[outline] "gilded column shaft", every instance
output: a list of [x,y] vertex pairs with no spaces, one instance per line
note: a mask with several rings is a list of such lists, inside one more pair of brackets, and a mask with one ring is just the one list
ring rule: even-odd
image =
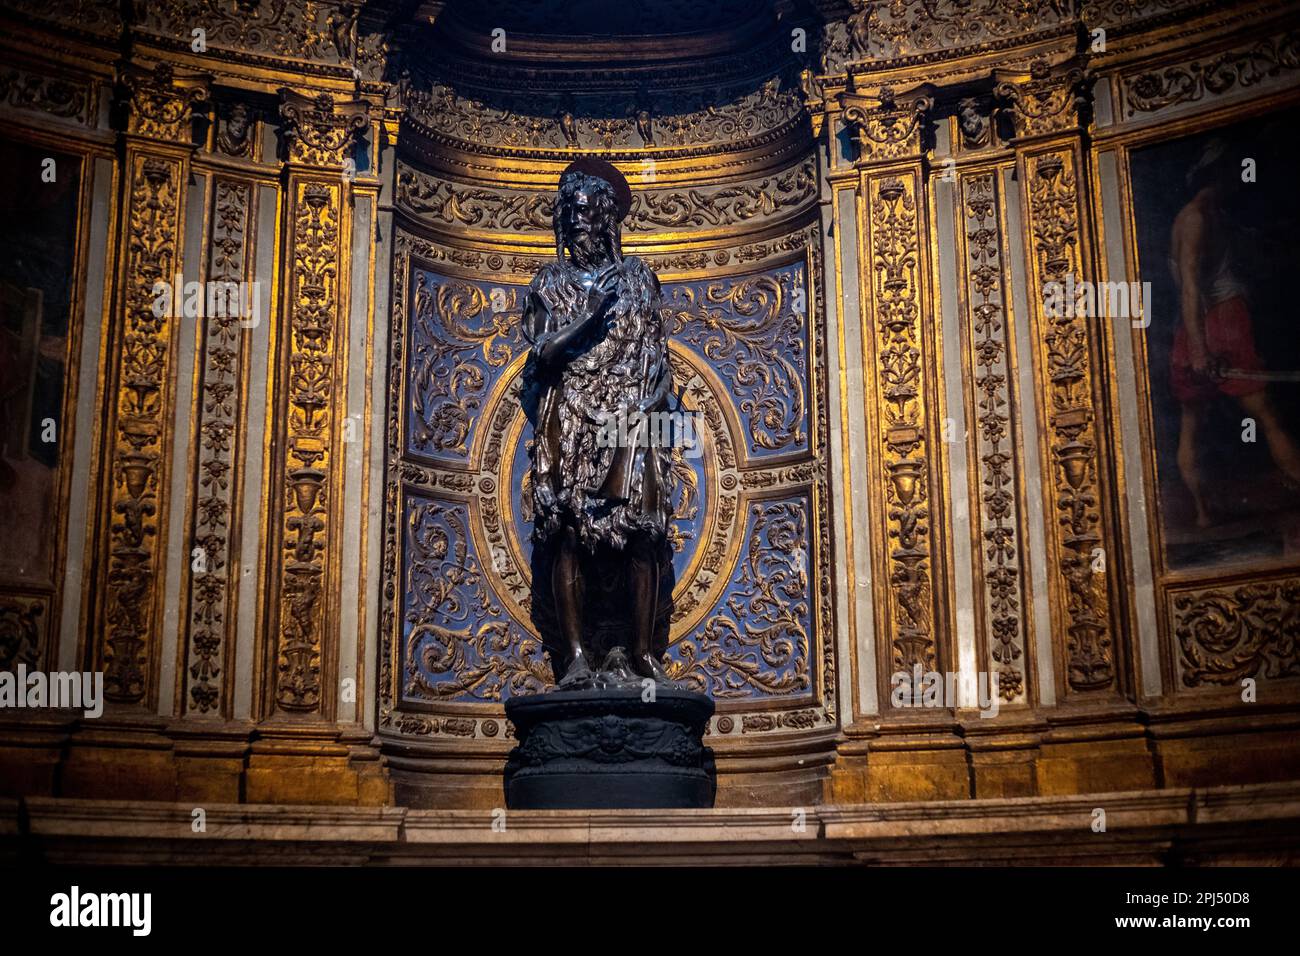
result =
[[286,172],[282,280],[285,290],[284,321],[277,348],[275,459],[270,486],[276,516],[269,585],[270,652],[263,680],[266,712],[332,716],[335,695],[326,691],[332,684],[338,650],[329,638],[337,629],[338,540],[341,523],[341,432],[345,410],[347,266],[345,251],[349,247],[348,160],[357,133],[368,123],[366,104],[346,104],[339,110],[327,94],[312,100],[282,90],[282,116],[289,160]]
[[220,307],[204,317],[195,426],[196,465],[193,475],[189,521],[190,539],[186,652],[182,712],[216,716],[228,712],[227,673],[235,626],[235,583],[232,579],[232,542],[237,540],[238,504],[242,499],[239,462],[243,454],[242,403],[247,349],[246,318],[253,315],[249,232],[252,227],[253,185],[250,181],[216,176],[211,192],[207,279],[218,294],[207,299]]
[[159,550],[165,536],[166,497],[172,437],[170,431],[178,325],[184,321],[175,308],[176,297],[159,291],[171,288],[180,266],[185,191],[190,163],[190,123],[193,104],[206,96],[206,83],[198,79],[177,82],[165,64],[151,74],[129,73],[123,79],[127,120],[116,316],[108,364],[110,404],[105,443],[106,507],[98,582],[100,596],[92,636],[94,665],[105,670],[105,695],[114,702],[148,705],[157,696],[157,666],[161,620]]
[[942,659],[936,628],[936,595],[933,533],[939,488],[930,418],[933,410],[928,370],[934,368],[933,347],[924,329],[926,275],[922,154],[923,120],[933,101],[923,90],[903,100],[885,87],[876,98],[848,92],[841,97],[845,119],[856,131],[859,148],[859,197],[865,233],[859,267],[870,296],[862,334],[869,395],[868,422],[877,446],[880,477],[874,484],[873,520],[886,544],[876,617],[889,637],[889,673],[913,675],[915,667],[927,672],[940,666]]
[[998,692],[1003,701],[1020,704],[1029,701],[1027,673],[1028,659],[1020,495],[1021,463],[1017,449],[1019,408],[1014,382],[1011,319],[1008,309],[1001,219],[1002,198],[997,168],[983,167],[960,175],[958,197],[960,276],[965,288],[964,330],[972,368],[966,382],[966,411],[971,443],[976,506],[973,510],[974,569],[982,608],[975,625],[983,637],[985,666],[998,675]]
[[[1107,465],[1099,421],[1096,372],[1100,339],[1094,319],[1077,311],[1070,290],[1092,275],[1086,231],[1082,146],[1079,116],[1083,75],[1079,67],[1037,61],[1026,78],[1001,84],[997,93],[1009,106],[1017,134],[1016,151],[1028,239],[1030,312],[1036,352],[1034,364],[1042,418],[1047,494],[1055,513],[1047,528],[1052,565],[1053,628],[1063,662],[1066,694],[1116,688],[1115,626],[1110,599],[1109,567],[1118,559],[1105,516]],[[1046,308],[1050,295],[1062,308]]]

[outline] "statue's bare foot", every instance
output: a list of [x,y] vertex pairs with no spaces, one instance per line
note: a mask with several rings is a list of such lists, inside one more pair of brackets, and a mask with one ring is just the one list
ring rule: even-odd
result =
[[657,657],[649,651],[634,658],[633,663],[636,670],[644,677],[652,678],[657,685],[665,685],[671,687],[681,687],[679,683],[671,679]]
[[588,664],[584,654],[578,653],[572,661],[557,685],[561,688],[571,688],[589,685],[595,677]]
[[608,686],[622,686],[636,684],[638,680],[624,650],[618,646],[609,651],[600,669],[600,676]]

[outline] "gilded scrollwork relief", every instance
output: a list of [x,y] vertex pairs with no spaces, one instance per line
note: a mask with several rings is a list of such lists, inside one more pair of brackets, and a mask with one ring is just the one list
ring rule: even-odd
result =
[[786,269],[731,281],[674,285],[666,293],[663,306],[672,319],[672,335],[698,352],[725,383],[741,415],[748,454],[753,457],[804,451],[808,444],[808,393],[807,296],[804,269],[798,265]]
[[1074,0],[874,0],[851,0],[849,16],[829,22],[823,43],[823,73],[841,72],[846,64],[861,61],[893,59],[939,51],[992,45],[1037,33],[1069,28],[1074,18]]
[[[625,233],[646,232],[674,228],[696,228],[760,220],[788,214],[807,204],[817,193],[815,169],[810,161],[789,170],[754,182],[710,187],[637,191],[623,226]],[[529,192],[461,185],[446,179],[436,178],[411,167],[403,167],[397,178],[397,202],[425,221],[483,230],[551,232],[552,226],[552,197],[546,192]]]
[[979,492],[976,528],[978,576],[982,581],[982,627],[1001,697],[1008,702],[1022,702],[1026,699],[1024,596],[1020,533],[1019,462],[1014,417],[1019,406],[1014,393],[1006,301],[999,198],[995,173],[982,171],[961,177],[962,220],[965,231],[966,322],[972,356],[969,404],[973,414]]
[[[1093,401],[1093,360],[1088,319],[1069,303],[1060,310],[1030,309],[1038,322],[1040,383],[1043,393],[1056,521],[1050,522],[1057,570],[1063,587],[1066,680],[1076,692],[1111,688],[1115,680],[1114,642],[1105,572],[1109,551],[1102,514],[1103,492],[1099,470],[1098,429]],[[1081,278],[1084,253],[1080,228],[1077,159],[1072,149],[1064,147],[1026,158],[1028,222],[1036,301],[1042,302],[1048,283],[1066,283],[1068,275]]]
[[337,520],[333,474],[337,452],[333,433],[337,418],[335,380],[341,334],[340,295],[341,183],[299,178],[293,185],[290,255],[287,384],[284,447],[280,491],[283,501],[279,578],[280,596],[274,617],[276,640],[274,698],[277,707],[294,712],[320,711],[323,700],[323,640],[330,624],[326,619],[328,563]]
[[1028,75],[1003,76],[994,88],[994,95],[1000,104],[1000,110],[1010,121],[1016,136],[1023,138],[1054,134],[1077,129],[1088,105],[1088,84],[1084,69],[1072,58],[1053,61],[1047,57],[1038,57],[1029,64]]
[[0,104],[23,110],[41,112],[60,119],[67,119],[85,127],[93,124],[96,104],[96,88],[93,84],[75,80],[50,77],[24,70],[8,69],[0,72]]
[[369,125],[369,104],[359,100],[338,101],[328,92],[309,97],[288,89],[280,89],[280,114],[282,135],[287,147],[288,158],[291,162],[318,167],[340,166],[348,159],[350,151]]
[[521,346],[519,289],[502,287],[486,289],[472,283],[431,282],[429,273],[419,272],[414,279],[411,350],[407,365],[407,396],[408,448],[411,453],[446,459],[467,461],[472,431],[480,418],[484,400],[497,375]]
[[[381,655],[381,725],[403,733],[447,733],[444,719],[402,710],[445,702],[492,704],[550,682],[550,672],[530,618],[530,550],[526,494],[528,430],[515,396],[525,346],[518,331],[522,281],[465,280],[434,269],[438,245],[398,232],[398,289],[394,297],[394,355],[405,355],[404,374],[390,388],[388,507],[398,509],[399,519],[385,518],[385,578],[384,645]],[[672,315],[675,389],[702,442],[703,458],[673,455],[679,486],[669,536],[676,576],[668,665],[678,676],[726,700],[804,700],[818,690],[818,670],[834,672],[821,636],[831,613],[817,568],[827,566],[825,471],[809,459],[814,415],[825,416],[811,392],[810,322],[821,300],[810,288],[805,259],[729,280],[665,281],[664,309]],[[773,721],[772,729],[806,729],[811,723]],[[829,721],[829,699],[811,720]],[[474,736],[493,710],[469,723]],[[781,456],[769,467],[764,456]]]
[[920,234],[922,212],[918,204],[918,178],[913,170],[875,176],[868,180],[867,195],[870,240],[868,258],[873,303],[875,390],[885,497],[882,507],[887,548],[889,632],[891,636],[891,672],[911,673],[917,664],[926,672],[938,666],[933,614],[929,437],[927,425],[926,358],[922,338]]
[[232,539],[239,503],[236,463],[239,459],[241,410],[239,406],[243,373],[243,316],[248,314],[249,301],[241,301],[237,290],[248,281],[248,225],[251,213],[252,184],[218,177],[213,188],[208,273],[209,281],[229,283],[222,307],[204,318],[200,368],[199,400],[195,409],[197,458],[190,521],[192,546],[201,550],[191,564],[189,583],[189,628],[184,709],[206,714],[222,710],[226,661],[233,635]]
[[670,647],[669,675],[709,694],[717,700],[803,694],[812,690],[812,667],[810,585],[813,575],[810,563],[810,532],[807,499],[754,502],[750,507],[740,555],[725,595],[697,632],[685,636]]
[[1273,679],[1300,677],[1300,578],[1288,578],[1231,585],[1204,586],[1172,590],[1168,597],[1179,674],[1184,687],[1192,688],[1211,686],[1240,687],[1241,681],[1247,677]]
[[1148,70],[1121,75],[1120,86],[1126,116],[1154,112],[1180,104],[1197,102],[1208,96],[1219,96],[1235,90],[1249,90],[1300,68],[1300,32],[1290,31],[1283,35],[1262,40],[1229,51],[1209,59],[1192,61],[1155,70]]
[[172,143],[189,144],[192,139],[191,121],[195,111],[208,97],[209,77],[187,73],[181,76],[165,61],[157,64],[151,72],[128,70],[121,81],[127,104],[127,131],[134,135]]
[[[622,96],[607,94],[583,96],[579,105],[573,97],[562,94],[507,97],[477,95],[435,81],[426,89],[411,89],[407,101],[411,120],[429,133],[480,149],[485,147],[518,151],[559,151],[574,147],[612,151],[651,149],[661,151],[707,146],[735,148],[750,140],[763,140],[800,119],[803,107],[798,86],[785,78],[773,77],[750,89],[711,89],[676,93],[651,105],[633,94]],[[549,110],[539,99],[551,101]]]
[[378,78],[387,51],[384,35],[362,30],[359,21],[364,4],[355,0],[300,2],[296,0],[161,0],[139,5],[137,30],[190,46],[195,25],[203,26],[205,44],[231,57],[265,61],[267,57],[281,60],[354,67],[367,79]]
[[[109,506],[112,517],[107,533],[104,581],[103,625],[97,628],[96,639],[105,671],[105,692],[110,700],[141,704],[150,688],[150,669],[157,637],[158,562],[163,536],[163,519],[168,469],[173,357],[176,320],[170,308],[156,309],[156,281],[169,281],[179,267],[182,199],[187,163],[180,151],[168,150],[155,154],[132,145],[126,154],[129,173],[122,272],[123,307],[116,358],[114,404],[108,432],[106,466],[111,479]],[[194,87],[167,91],[168,72],[160,71],[131,85],[131,132],[150,138],[176,137],[180,143],[187,143],[188,106],[195,101]]]
[[433,177],[411,167],[402,167],[398,172],[396,194],[399,205],[416,215],[435,222],[476,228],[544,232],[552,228],[552,198],[543,192],[525,192],[459,185],[449,180]]
[[469,509],[466,503],[411,496],[407,499],[405,519],[405,565],[402,630],[404,645],[403,699],[500,701],[504,695],[541,691],[552,679],[549,665],[544,659],[540,640],[505,613],[490,591],[490,583],[470,543]]

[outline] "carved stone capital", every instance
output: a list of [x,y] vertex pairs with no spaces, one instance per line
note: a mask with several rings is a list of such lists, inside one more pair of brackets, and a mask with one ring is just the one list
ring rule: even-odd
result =
[[370,122],[370,104],[361,100],[336,101],[330,93],[321,93],[313,98],[283,87],[279,92],[281,103],[279,111],[282,123],[281,130],[287,158],[291,162],[315,166],[340,166]]
[[858,146],[857,165],[866,165],[910,157],[921,157],[925,147],[923,140],[924,120],[934,104],[933,88],[928,84],[923,84],[898,94],[888,84],[872,94],[864,94],[852,89],[838,95],[844,121],[852,127]]
[[1081,59],[1072,55],[1069,59],[1055,60],[1045,57],[1034,60],[1027,71],[996,70],[994,74],[994,94],[1000,113],[1009,120],[1017,138],[1033,137],[1075,130],[1086,124],[1089,104],[1088,86],[1090,81]]
[[195,107],[208,101],[211,78],[205,74],[177,71],[167,62],[160,62],[151,71],[136,67],[128,69],[121,78],[119,103],[125,113],[127,134],[187,145],[192,142],[191,125]]

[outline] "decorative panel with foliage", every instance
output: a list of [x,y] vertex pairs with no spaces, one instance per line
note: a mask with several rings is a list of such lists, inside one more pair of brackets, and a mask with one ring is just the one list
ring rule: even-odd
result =
[[[670,531],[675,579],[667,668],[674,677],[716,698],[724,715],[728,704],[777,712],[750,729],[806,728],[834,721],[828,595],[829,535],[823,467],[814,452],[825,428],[821,380],[821,328],[811,276],[818,263],[806,247],[758,271],[726,277],[663,278],[662,308],[669,323],[675,385],[684,411],[692,416],[699,454],[674,449],[675,515]],[[530,618],[531,557],[527,446],[533,436],[517,399],[527,347],[519,321],[526,287],[519,277],[470,277],[460,268],[436,265],[436,247],[399,232],[390,391],[384,647],[381,662],[381,726],[409,734],[448,732],[446,720],[433,716],[449,705],[468,736],[494,733],[504,698],[543,690],[552,680],[551,669]]]

